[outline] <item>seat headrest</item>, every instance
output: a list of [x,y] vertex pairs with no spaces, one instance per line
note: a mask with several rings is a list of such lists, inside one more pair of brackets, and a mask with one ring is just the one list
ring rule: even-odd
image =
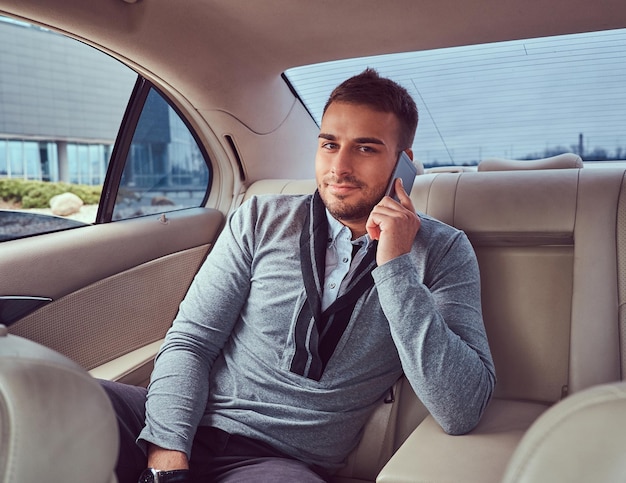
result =
[[420,160],[413,159],[413,163],[416,168],[417,172],[417,173],[415,174],[420,175],[424,174],[425,170],[424,165]]
[[26,339],[8,334],[6,327],[0,325],[0,451],[0,481],[11,483],[42,481],[60,482],[89,481],[104,483],[115,481],[114,470],[118,454],[118,426],[110,401],[98,382],[79,366],[58,353]]
[[573,394],[552,407],[539,417],[523,437],[507,467],[504,483],[530,483],[557,482],[580,483],[586,482],[605,483],[620,481],[626,481],[626,459],[623,452],[626,447],[626,382],[618,382],[598,386]]
[[525,170],[563,169],[582,168],[584,165],[582,159],[579,155],[572,153],[565,153],[556,156],[534,160],[511,160],[494,158],[482,160],[478,165],[478,171],[502,171]]

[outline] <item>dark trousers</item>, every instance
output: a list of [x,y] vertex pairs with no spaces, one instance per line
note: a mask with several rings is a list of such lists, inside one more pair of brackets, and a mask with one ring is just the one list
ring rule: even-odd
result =
[[[281,453],[264,443],[253,439],[237,435],[232,435],[216,428],[200,426],[194,439],[190,461],[190,469],[194,483],[252,482],[257,483],[322,483],[330,480],[321,468],[314,468]],[[147,457],[137,444],[136,440],[144,425],[145,415],[146,389],[128,385],[106,381],[101,381],[102,386],[109,396],[118,419],[120,436],[120,448],[116,472],[119,483],[137,483],[140,474],[147,465]]]

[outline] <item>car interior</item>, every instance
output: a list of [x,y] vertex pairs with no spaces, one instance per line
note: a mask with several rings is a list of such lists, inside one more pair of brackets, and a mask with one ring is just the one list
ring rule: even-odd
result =
[[[0,15],[75,39],[125,64],[139,75],[117,133],[95,221],[86,225],[0,242],[0,481],[9,483],[99,481],[113,483],[118,445],[115,417],[97,378],[147,386],[154,357],[193,278],[218,237],[228,215],[251,196],[267,194],[312,194],[316,189],[313,166],[319,126],[283,73],[292,67],[367,56],[626,28],[626,5],[620,0],[539,0],[527,3],[496,0],[423,2],[356,0],[312,2],[285,0],[191,0],[183,4],[161,0],[108,0],[87,3],[79,0],[0,0]],[[626,164],[610,163],[594,169],[575,151],[529,159],[486,157],[472,167],[456,165],[419,168],[410,196],[416,210],[464,231],[475,249],[480,268],[483,316],[497,372],[496,391],[479,425],[467,435],[451,436],[442,431],[403,376],[369,419],[360,443],[334,478],[336,483],[395,482],[626,482],[626,312]],[[117,219],[131,139],[150,89],[159,92],[190,130],[209,166],[210,175],[205,195],[194,205]],[[626,42],[615,59],[626,52]]]

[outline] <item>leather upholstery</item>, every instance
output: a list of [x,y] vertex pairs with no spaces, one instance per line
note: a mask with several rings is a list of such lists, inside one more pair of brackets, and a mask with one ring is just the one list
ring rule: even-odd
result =
[[551,157],[535,160],[510,160],[497,158],[493,158],[482,160],[477,167],[478,171],[501,171],[524,170],[553,169],[563,169],[580,168],[584,167],[582,159],[579,155],[572,153],[565,153]]
[[553,406],[540,417],[524,436],[508,466],[503,483],[542,483],[563,482],[574,483],[626,481],[626,460],[625,456],[626,440],[626,382],[621,382],[593,387],[573,395]]
[[383,483],[412,482],[430,482],[499,483],[508,461],[523,434],[536,418],[546,410],[548,406],[544,404],[518,401],[507,401],[495,399],[476,429],[464,437],[447,436],[431,416],[427,417],[408,438],[393,457],[392,464],[387,465],[376,480]]
[[0,481],[7,483],[46,482],[81,482],[106,483],[116,481],[113,473],[118,451],[117,422],[108,398],[97,382],[75,363],[55,352],[26,339],[8,334],[5,326],[0,327]]
[[[483,420],[476,430],[465,436],[446,436],[427,418],[406,443],[412,449],[410,464],[408,452],[402,447],[381,472],[378,481],[458,481],[499,482],[518,442],[536,417],[526,419],[526,428],[520,427],[519,406],[530,406],[523,410],[530,414],[533,405],[542,405],[546,408],[568,395],[595,385],[620,380],[620,356],[617,291],[618,276],[616,268],[616,225],[618,201],[621,195],[623,170],[552,169],[543,171],[503,171],[425,175],[417,178],[412,197],[417,208],[465,231],[474,245],[481,270],[483,315],[497,371],[496,399],[488,406]],[[493,443],[506,436],[508,442],[494,450]],[[496,415],[499,424],[488,428]],[[449,464],[454,453],[454,464]]]

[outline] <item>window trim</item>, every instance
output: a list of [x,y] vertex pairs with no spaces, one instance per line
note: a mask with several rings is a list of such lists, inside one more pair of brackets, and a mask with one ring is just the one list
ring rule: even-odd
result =
[[138,76],[119,128],[109,162],[95,223],[107,223],[111,221],[126,161],[135,131],[151,86],[146,79],[139,75]]
[[191,135],[200,151],[208,170],[208,183],[200,206],[205,206],[209,197],[214,179],[211,159],[204,145],[197,134],[181,111],[176,107],[164,93],[148,80],[139,75],[137,79],[119,129],[109,162],[95,224],[112,222],[113,215],[122,177],[137,127],[150,91],[154,89],[176,114],[186,127]]

